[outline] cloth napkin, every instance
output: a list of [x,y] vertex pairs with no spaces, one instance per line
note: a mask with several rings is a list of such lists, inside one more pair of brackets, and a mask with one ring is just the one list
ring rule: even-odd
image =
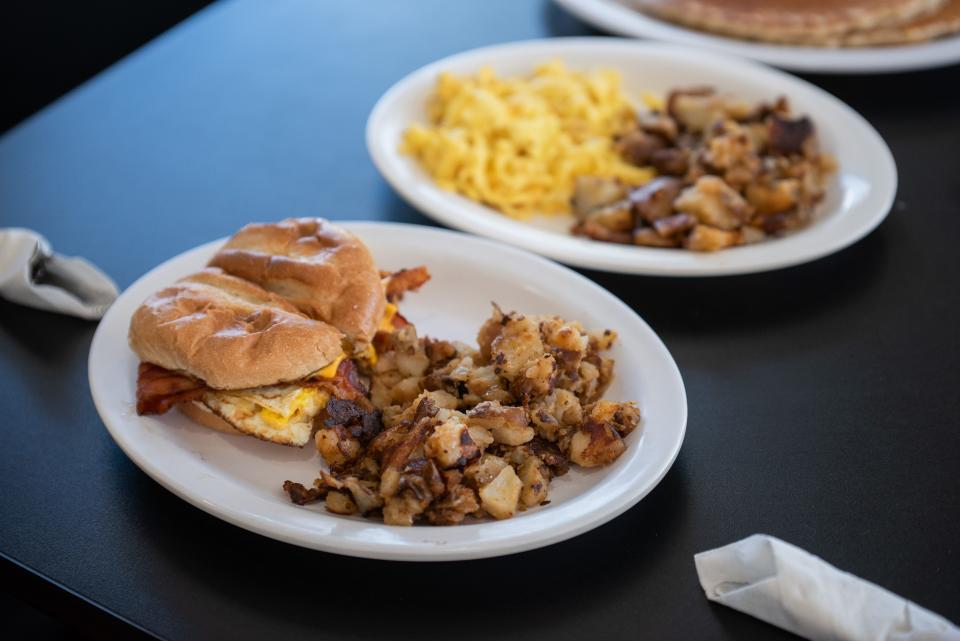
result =
[[66,257],[53,252],[49,243],[44,237],[30,230],[19,228],[0,229],[0,297],[27,306],[89,319],[99,319],[118,295],[117,286],[107,275],[85,259],[77,257]]
[[696,554],[694,558],[701,585],[709,599],[753,616],[801,636],[817,641],[960,641],[960,629],[945,619],[876,585],[842,571],[801,549],[771,536],[757,534],[720,548]]

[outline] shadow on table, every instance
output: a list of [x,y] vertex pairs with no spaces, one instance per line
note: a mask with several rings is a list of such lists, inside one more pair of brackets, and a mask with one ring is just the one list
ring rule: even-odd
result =
[[89,343],[97,323],[68,316],[22,306],[0,299],[0,347],[5,340],[12,340],[18,347],[22,347],[44,365],[53,366],[60,363],[66,366],[79,342]]
[[[373,629],[381,629],[389,622],[392,638],[447,639],[454,632],[458,638],[524,637],[526,632],[543,625],[569,619],[572,626],[584,613],[611,603],[640,577],[656,575],[652,567],[665,557],[681,523],[687,492],[682,456],[658,487],[637,505],[611,522],[569,541],[507,557],[466,562],[410,563],[357,559],[308,550],[260,537],[229,525],[188,506],[129,465],[128,488],[143,499],[131,502],[130,522],[139,524],[141,545],[154,547],[169,563],[176,578],[156,581],[157,590],[170,589],[159,597],[176,602],[169,610],[213,607],[212,599],[223,599],[262,623],[283,619],[280,628],[322,629],[329,638],[352,638],[362,634],[364,622],[374,615],[379,622]],[[689,590],[699,590],[693,572],[683,579]],[[663,590],[651,584],[650,591]]]
[[552,2],[546,2],[544,6],[543,14],[545,26],[549,35],[555,37],[584,36],[593,36],[608,35],[582,21]]
[[[877,75],[845,75],[801,74],[803,78],[840,97],[852,107],[871,118],[878,117],[891,117],[914,126],[924,126],[924,122],[940,122],[940,117],[954,115],[960,98],[960,64],[942,68]],[[877,85],[893,88],[885,93],[882,100],[877,99]],[[913,116],[922,112],[922,120]]]
[[825,313],[837,315],[842,309],[857,305],[881,282],[887,264],[888,242],[884,226],[865,239],[837,254],[803,265],[759,274],[706,278],[679,278],[645,277],[581,270],[586,276],[615,294],[640,314],[656,331],[674,335],[708,335],[768,332],[808,322]]

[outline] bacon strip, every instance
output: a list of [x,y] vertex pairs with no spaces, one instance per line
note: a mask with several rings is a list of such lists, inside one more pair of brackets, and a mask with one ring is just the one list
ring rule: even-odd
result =
[[418,267],[407,269],[403,269],[385,276],[385,283],[386,297],[388,301],[393,302],[400,300],[405,292],[418,290],[425,283],[430,280],[431,276],[428,270],[425,266],[418,266]]
[[356,400],[365,396],[367,390],[360,380],[357,367],[353,359],[344,359],[339,365],[335,374],[331,379],[324,379],[317,386],[323,389],[327,390],[333,398],[348,400]]
[[137,392],[137,405],[136,410],[138,415],[157,414],[162,414],[170,410],[175,404],[199,399],[207,388],[204,383],[188,376],[171,371],[153,364],[141,362],[138,369]]
[[401,329],[405,327],[412,325],[403,315],[396,311],[390,322],[394,329]]
[[[137,411],[138,415],[162,414],[170,410],[176,404],[199,399],[209,389],[203,382],[183,374],[171,371],[150,363],[141,362],[139,366],[137,385]],[[335,398],[350,400],[362,398],[367,392],[359,377],[359,373],[353,360],[344,359],[331,379],[307,382],[327,391]]]

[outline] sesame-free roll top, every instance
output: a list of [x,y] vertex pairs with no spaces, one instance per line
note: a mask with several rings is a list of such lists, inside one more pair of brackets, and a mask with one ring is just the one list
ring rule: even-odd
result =
[[249,224],[236,233],[212,260],[210,265],[257,284],[269,291],[280,295],[309,317],[327,322],[341,330],[358,350],[369,344],[376,332],[385,311],[386,302],[379,272],[371,254],[363,242],[352,234],[326,220],[318,218],[290,218],[277,223]]
[[308,318],[283,298],[254,284],[228,274],[217,268],[207,268],[153,294],[134,312],[129,331],[129,341],[132,348],[142,360],[172,371],[183,372],[201,380],[214,389],[232,390],[265,386],[304,378],[333,362],[342,352],[340,331],[328,323]]

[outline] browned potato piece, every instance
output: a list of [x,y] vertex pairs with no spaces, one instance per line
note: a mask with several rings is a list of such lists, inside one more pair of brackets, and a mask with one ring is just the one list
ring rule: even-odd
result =
[[659,150],[654,153],[651,158],[651,165],[661,174],[672,176],[684,176],[688,171],[690,162],[688,153],[685,149],[673,148],[672,147]]
[[685,129],[692,132],[701,132],[717,121],[726,116],[724,100],[710,88],[693,88],[695,89],[677,90],[670,92],[667,101],[669,114]]
[[359,457],[362,450],[362,446],[359,440],[352,437],[344,430],[339,430],[335,428],[321,428],[316,432],[315,439],[316,447],[326,463],[332,468],[344,466]]
[[363,514],[383,506],[383,501],[376,489],[376,484],[369,482],[364,482],[360,481],[355,477],[351,476],[343,479],[343,485],[350,493],[357,508],[361,514]]
[[347,515],[351,515],[357,513],[358,509],[356,505],[350,496],[340,491],[329,491],[325,500],[325,506],[328,511],[338,514]]
[[580,401],[574,393],[565,389],[556,389],[532,407],[530,413],[537,433],[540,437],[555,443],[563,433],[582,422],[582,409]]
[[424,350],[419,349],[410,352],[402,351],[397,353],[396,358],[397,369],[404,375],[410,377],[418,377],[422,376],[431,363]]
[[691,230],[697,223],[697,219],[689,214],[681,213],[665,218],[661,218],[653,223],[654,230],[662,237],[667,238]]
[[680,192],[683,184],[679,179],[661,176],[638,188],[630,192],[630,200],[633,204],[633,209],[639,219],[651,223],[657,219],[664,218],[672,214],[674,201]]
[[588,333],[590,350],[594,352],[599,352],[606,351],[612,348],[618,337],[617,332],[611,329],[605,329],[603,330],[593,330]]
[[478,425],[468,425],[468,431],[471,438],[477,445],[482,453],[486,448],[494,443],[494,439],[489,429],[487,429]]
[[470,461],[480,456],[480,449],[473,440],[466,424],[457,416],[452,416],[446,421],[435,427],[433,433],[427,438],[424,448],[425,454],[436,462],[442,470],[465,465]]
[[383,509],[383,519],[385,524],[392,525],[412,526],[415,517],[423,513],[425,506],[419,501],[409,492],[405,492],[399,495],[392,496],[386,499]]
[[459,484],[453,488],[442,498],[434,502],[428,509],[425,514],[430,523],[437,525],[455,525],[461,522],[466,516],[479,510],[480,506],[474,491]]
[[764,215],[774,214],[789,210],[798,204],[800,193],[800,181],[796,179],[782,179],[771,184],[753,183],[746,186],[746,199],[756,210],[757,214]]
[[600,225],[614,232],[625,232],[632,229],[634,222],[633,211],[631,201],[623,200],[594,210],[588,214],[588,222]]
[[641,417],[640,411],[634,402],[618,402],[607,400],[599,400],[590,408],[589,417],[595,421],[607,423],[613,426],[622,437],[631,433],[639,424]]
[[634,230],[633,235],[633,240],[634,244],[639,245],[657,247],[678,247],[680,244],[679,239],[671,237],[665,237],[660,234],[652,227],[643,227]]
[[528,507],[538,506],[548,498],[549,471],[544,463],[537,456],[530,456],[523,461],[518,470],[518,476],[523,485],[520,494],[520,501],[523,506]]
[[508,463],[505,459],[491,454],[483,454],[479,460],[473,462],[464,469],[464,477],[473,487],[480,487],[492,481]]
[[510,314],[503,319],[499,334],[491,342],[491,359],[495,365],[495,371],[509,380],[513,380],[530,366],[532,362],[544,353],[544,348],[540,334],[538,324],[533,318],[517,314]]
[[634,130],[626,133],[616,143],[617,150],[625,161],[636,166],[643,166],[649,163],[654,153],[666,146],[665,140],[660,136],[640,130]]
[[665,140],[670,143],[676,140],[678,133],[678,129],[676,121],[667,115],[657,112],[640,112],[637,116],[638,124],[641,129],[649,133],[658,135]]
[[573,212],[578,218],[583,219],[591,212],[596,209],[613,203],[624,198],[626,194],[626,188],[617,180],[612,178],[593,176],[578,176],[575,180],[571,204]]
[[597,241],[624,244],[629,244],[631,241],[631,236],[629,232],[625,231],[616,231],[602,225],[591,219],[589,219],[575,225],[571,229],[571,234],[578,236],[583,236]]
[[733,189],[717,176],[707,175],[698,179],[694,185],[683,190],[673,204],[677,211],[693,215],[703,224],[727,230],[735,229],[745,222],[753,212],[749,204]]
[[752,225],[746,225],[740,229],[740,244],[750,244],[762,241],[766,238],[766,233],[761,229]]
[[811,120],[806,116],[794,119],[777,114],[773,114],[768,121],[768,147],[772,152],[786,155],[795,154],[802,154],[809,151],[809,143],[813,141],[814,128]]
[[686,247],[691,250],[708,252],[715,251],[738,244],[740,237],[740,233],[736,231],[727,231],[706,225],[697,225],[691,232],[686,241]]
[[610,464],[620,456],[626,449],[625,443],[612,425],[588,419],[572,437],[569,448],[569,457],[571,461],[584,467],[595,467]]
[[478,492],[482,508],[489,514],[498,520],[512,517],[516,513],[523,484],[512,467],[506,465],[493,480],[480,488]]
[[534,435],[534,430],[529,426],[526,412],[520,407],[510,407],[504,406],[497,402],[486,401],[479,404],[467,412],[467,421],[469,425],[482,427],[488,429],[492,434],[494,441],[508,445],[518,445],[530,441]]
[[[523,376],[514,381],[513,390],[519,400],[526,400],[533,396],[547,395],[552,388],[557,370],[556,358],[549,354],[545,354],[524,371]],[[498,437],[495,431],[494,436]]]

